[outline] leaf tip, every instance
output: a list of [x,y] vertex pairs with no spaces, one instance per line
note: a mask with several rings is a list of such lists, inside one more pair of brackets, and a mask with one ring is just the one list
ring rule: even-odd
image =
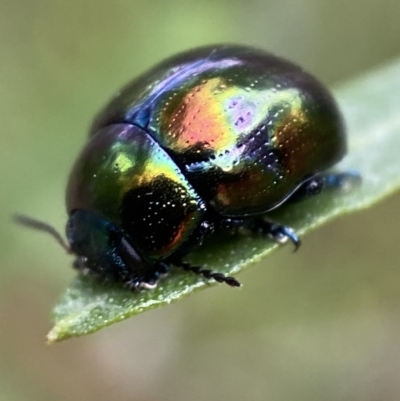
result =
[[59,341],[59,338],[57,333],[54,327],[47,335],[46,337],[46,341],[48,345],[50,345],[54,344],[54,343]]
[[60,327],[57,323],[49,332],[46,337],[46,344],[51,345],[64,340],[71,337],[71,335]]

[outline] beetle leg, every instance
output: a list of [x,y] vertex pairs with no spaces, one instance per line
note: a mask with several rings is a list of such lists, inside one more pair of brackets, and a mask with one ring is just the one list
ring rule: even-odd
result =
[[153,289],[157,287],[159,280],[159,278],[154,277],[154,278],[150,280],[144,280],[137,278],[128,279],[123,283],[125,287],[131,290],[133,290],[140,291],[144,289],[147,290]]
[[134,288],[139,289],[144,289],[148,290],[156,288],[158,284],[158,279],[157,281],[147,282],[140,282],[138,286]]
[[293,202],[301,201],[310,196],[315,195],[326,189],[338,189],[346,192],[361,182],[361,175],[356,171],[350,170],[345,172],[328,172],[319,174],[311,178],[303,183],[289,199],[288,201]]
[[245,226],[247,222],[247,220],[230,218],[224,218],[218,221],[218,228],[225,229],[232,229],[230,230],[238,229]]
[[293,243],[295,247],[295,251],[300,247],[301,241],[292,228],[273,222],[261,218],[245,219],[237,219],[228,218],[218,221],[218,227],[226,229],[238,229],[243,228],[249,230],[254,233],[263,235],[269,237],[275,241],[282,244],[287,242],[289,240]]
[[257,219],[251,220],[251,222],[244,225],[253,232],[262,235],[266,235],[275,241],[282,244],[288,242],[286,241],[291,241],[295,247],[294,251],[297,251],[301,244],[301,241],[292,228],[273,222],[259,218]]
[[321,175],[323,179],[323,187],[330,188],[337,188],[343,191],[348,191],[357,185],[361,184],[361,175],[357,171],[353,170],[342,172],[334,172],[322,173]]
[[208,279],[213,279],[220,283],[225,283],[230,286],[235,287],[240,287],[241,283],[235,278],[231,276],[226,276],[225,274],[213,271],[200,266],[192,265],[187,262],[180,261],[178,262],[174,262],[173,264],[179,267],[183,268],[183,270],[192,272],[198,275],[202,275]]
[[87,258],[82,256],[78,256],[73,262],[73,268],[79,271],[80,273],[84,275],[88,275],[90,273],[90,269],[87,266]]
[[151,277],[147,277],[146,279],[140,278],[142,279],[136,277],[126,281],[125,286],[132,290],[150,290],[156,288],[160,280],[166,277],[169,271],[169,265],[161,262],[154,266],[155,270],[156,269]]

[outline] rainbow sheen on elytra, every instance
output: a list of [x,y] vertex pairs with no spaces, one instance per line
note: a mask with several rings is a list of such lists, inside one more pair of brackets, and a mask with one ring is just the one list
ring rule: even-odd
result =
[[108,221],[128,232],[142,233],[132,238],[133,243],[151,259],[164,258],[175,251],[193,232],[201,220],[205,207],[202,201],[166,152],[143,130],[127,124],[114,124],[108,128],[101,129],[96,136],[91,138],[74,167],[67,193],[67,204],[74,204],[73,209],[89,210],[101,216],[106,216]]
[[346,148],[345,135],[340,115],[331,96],[316,79],[296,66],[274,56],[237,45],[218,48],[204,48],[188,53],[186,58],[175,57],[137,79],[106,107],[91,132],[96,132],[101,125],[125,121],[145,128],[157,142],[173,156],[201,195],[220,213],[226,216],[244,216],[265,212],[277,206],[292,193],[305,176],[329,167],[344,155]]
[[235,279],[203,268],[191,266],[182,259],[217,227],[242,227],[265,234],[281,242],[288,238],[298,246],[299,239],[289,228],[264,220],[265,214],[291,198],[299,199],[317,193],[325,186],[340,186],[340,179],[325,171],[342,158],[346,151],[346,136],[341,116],[331,95],[315,78],[292,63],[259,50],[247,47],[226,45],[206,47],[185,52],[168,59],[137,78],[117,95],[94,120],[88,141],[72,171],[67,191],[67,209],[70,216],[67,233],[72,251],[77,255],[76,266],[82,271],[89,271],[122,283],[132,288],[153,287],[172,264],[231,285],[239,285]]

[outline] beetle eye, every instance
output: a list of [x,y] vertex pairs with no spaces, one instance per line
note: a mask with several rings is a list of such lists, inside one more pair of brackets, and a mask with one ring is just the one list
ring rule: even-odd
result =
[[93,213],[88,211],[78,209],[71,213],[66,228],[66,234],[72,250],[76,254],[79,256],[84,256],[93,261],[101,259],[103,254],[106,253],[109,245],[109,228],[107,222]]
[[85,210],[77,209],[70,214],[67,226],[67,235],[72,251],[79,257],[84,257],[86,261],[85,266],[95,273],[100,274],[111,279],[121,281],[127,276],[136,278],[141,277],[140,281],[148,275],[149,266],[148,265],[130,243],[126,233],[107,220],[95,213]]

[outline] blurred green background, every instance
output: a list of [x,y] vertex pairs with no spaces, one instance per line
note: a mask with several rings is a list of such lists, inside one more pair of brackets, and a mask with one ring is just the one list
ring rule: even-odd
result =
[[73,276],[70,259],[52,239],[12,225],[9,218],[16,210],[46,220],[62,230],[65,223],[64,198],[65,182],[72,163],[83,142],[92,117],[119,87],[159,60],[178,51],[208,43],[233,42],[254,45],[296,61],[332,86],[400,55],[400,2],[396,0],[196,0],[78,0],[0,0],[0,317],[0,401],[183,400],[398,400],[400,396],[400,319],[398,221],[399,195],[365,212],[343,218],[305,237],[302,249],[294,255],[287,246],[240,276],[244,286],[240,291],[217,285],[169,306],[150,311],[93,335],[48,347],[44,336],[50,328],[50,309]]

